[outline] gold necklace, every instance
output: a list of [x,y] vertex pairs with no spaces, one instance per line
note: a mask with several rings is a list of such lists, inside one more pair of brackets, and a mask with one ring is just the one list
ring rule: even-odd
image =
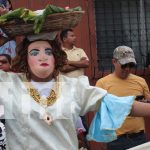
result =
[[56,79],[56,81],[54,87],[51,91],[49,95],[50,96],[48,96],[45,98],[41,98],[40,94],[38,93],[37,89],[34,88],[30,82],[25,82],[25,84],[29,93],[32,98],[44,108],[44,112],[42,116],[42,119],[49,125],[51,125],[53,121],[53,118],[51,114],[47,113],[46,108],[49,106],[53,105],[56,101],[58,99],[59,93],[59,74]]
[[38,90],[33,87],[30,82],[26,83],[28,84],[27,87],[29,93],[32,98],[38,103],[42,106],[46,108],[47,107],[53,105],[56,101],[58,97],[57,96],[59,88],[59,77],[57,77],[56,80],[55,84],[52,90],[50,91],[49,96],[45,97],[47,98],[42,98],[39,93]]
[[52,89],[48,97],[44,98],[41,98],[41,97],[38,91],[36,90],[38,89],[33,88],[29,88],[29,92],[30,94],[36,102],[40,103],[42,106],[50,106],[54,104],[56,102],[57,96],[54,90]]
[[51,91],[49,95],[50,96],[48,96],[45,98],[41,98],[40,94],[39,94],[38,90],[33,87],[30,82],[25,82],[25,84],[29,93],[32,98],[44,108],[44,113],[42,117],[43,120],[49,125],[51,125],[53,121],[53,116],[52,118],[51,114],[47,113],[46,108],[47,107],[53,105],[56,101],[59,95],[59,74],[56,79],[56,81],[54,87]]

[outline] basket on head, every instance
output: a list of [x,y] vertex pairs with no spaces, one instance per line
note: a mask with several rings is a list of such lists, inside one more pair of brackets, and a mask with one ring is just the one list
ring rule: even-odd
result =
[[[58,13],[52,14],[48,16],[47,17],[44,24],[43,24],[41,32],[46,32],[57,31],[62,30],[68,28],[72,28],[76,26],[79,23],[84,12],[85,11],[72,11],[74,12],[70,12]],[[33,27],[34,23],[32,22],[25,22],[22,20],[10,20],[12,21],[5,22],[0,24],[0,28],[2,28],[5,33],[9,36],[15,36],[24,35],[33,34],[34,32]]]

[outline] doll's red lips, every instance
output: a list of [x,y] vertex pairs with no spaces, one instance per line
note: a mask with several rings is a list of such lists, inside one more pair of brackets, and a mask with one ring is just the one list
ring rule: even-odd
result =
[[40,64],[40,66],[48,66],[48,64],[47,63],[44,63]]

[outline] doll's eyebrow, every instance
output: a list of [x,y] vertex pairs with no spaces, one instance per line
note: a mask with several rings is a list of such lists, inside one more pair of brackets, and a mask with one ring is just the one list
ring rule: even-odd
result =
[[38,49],[31,49],[29,52],[29,53],[34,50],[37,51],[41,51]]
[[51,50],[52,51],[54,49],[50,48],[45,48],[45,50]]

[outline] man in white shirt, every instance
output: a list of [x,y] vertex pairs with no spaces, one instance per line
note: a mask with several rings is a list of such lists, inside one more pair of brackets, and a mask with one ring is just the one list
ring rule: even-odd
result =
[[[84,75],[85,68],[89,67],[89,61],[88,57],[84,51],[84,50],[75,46],[76,41],[76,37],[72,29],[65,29],[60,33],[60,37],[62,44],[62,48],[65,52],[67,55],[67,59],[66,66],[65,64],[61,70],[63,75],[70,77],[76,77],[74,78]],[[79,134],[83,133],[82,132],[86,134],[87,127],[86,120],[85,116],[81,116],[81,119],[80,116],[77,120],[76,125],[77,133]],[[79,138],[79,145],[82,145],[80,142],[81,141],[85,140],[85,138],[82,138],[82,139],[78,136]],[[83,146],[79,146],[81,147]]]
[[63,30],[60,34],[60,38],[62,42],[62,49],[66,52],[68,61],[67,62],[65,66],[61,69],[62,73],[63,74],[70,77],[78,77],[82,75],[84,75],[84,69],[88,67],[89,67],[89,60],[86,54],[83,49],[75,47],[76,37],[72,29],[65,29],[67,30]]

